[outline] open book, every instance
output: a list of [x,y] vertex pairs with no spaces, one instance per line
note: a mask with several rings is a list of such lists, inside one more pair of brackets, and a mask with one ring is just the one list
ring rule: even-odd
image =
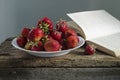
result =
[[74,21],[69,22],[69,25],[72,26],[78,30],[79,30],[79,31],[81,35],[86,41],[86,42],[94,44],[97,48],[98,49],[107,53],[108,54],[113,55],[111,56],[116,56],[116,57],[120,56],[120,21],[118,20],[114,17],[104,10],[94,10],[96,11],[91,11],[79,12],[66,14]]

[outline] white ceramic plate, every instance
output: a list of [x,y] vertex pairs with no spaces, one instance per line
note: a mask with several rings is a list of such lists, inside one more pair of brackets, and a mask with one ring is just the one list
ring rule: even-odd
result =
[[79,45],[78,43],[77,47],[65,50],[57,51],[53,51],[49,52],[45,51],[35,51],[27,50],[18,46],[16,42],[17,37],[16,39],[15,37],[12,41],[12,45],[16,48],[20,50],[24,51],[30,54],[35,56],[46,57],[52,57],[59,56],[67,54],[71,51],[76,49],[79,48],[84,45],[85,41],[82,37],[78,36],[79,40]]

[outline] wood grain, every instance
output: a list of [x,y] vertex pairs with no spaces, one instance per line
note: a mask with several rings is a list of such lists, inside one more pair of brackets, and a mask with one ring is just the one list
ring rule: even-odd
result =
[[113,57],[105,54],[105,53],[98,51],[93,55],[83,55],[84,49],[84,47],[77,49],[69,53],[69,54],[58,57],[46,58],[38,57],[30,55],[27,53],[19,50],[15,48],[11,45],[11,42],[13,38],[9,38],[5,40],[0,46],[0,68],[34,68],[43,67],[60,68],[78,68],[85,67],[89,68],[94,67],[120,67],[120,58]]

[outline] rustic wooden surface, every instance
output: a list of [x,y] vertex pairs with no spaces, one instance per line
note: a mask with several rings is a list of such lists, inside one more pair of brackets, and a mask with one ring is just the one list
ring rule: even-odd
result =
[[7,68],[3,69],[0,69],[0,80],[120,80],[120,69],[118,68],[11,68],[13,69],[9,68],[5,69]]
[[113,57],[105,54],[105,53],[98,51],[93,55],[89,56],[90,55],[83,55],[84,48],[80,48],[69,53],[69,54],[58,57],[46,58],[38,57],[30,55],[27,53],[19,50],[15,48],[11,45],[11,42],[13,38],[9,38],[3,42],[0,46],[0,68],[40,68],[44,67],[55,68],[66,68],[64,67],[71,68],[80,68],[85,67],[89,68],[94,67],[96,68],[100,67],[98,68],[109,67],[120,67],[120,58]]

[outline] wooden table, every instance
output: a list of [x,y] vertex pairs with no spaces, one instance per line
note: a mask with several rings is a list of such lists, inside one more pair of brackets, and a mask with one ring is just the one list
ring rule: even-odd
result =
[[120,58],[113,57],[102,52],[98,51],[93,55],[89,56],[90,55],[83,55],[84,47],[80,48],[69,53],[69,54],[58,57],[46,58],[38,57],[30,55],[27,53],[19,50],[15,48],[11,45],[11,42],[13,38],[7,38],[0,46],[0,80],[41,80],[48,80],[46,79],[53,80],[68,80],[66,79],[73,80],[80,80],[80,78],[83,80],[120,80]]

